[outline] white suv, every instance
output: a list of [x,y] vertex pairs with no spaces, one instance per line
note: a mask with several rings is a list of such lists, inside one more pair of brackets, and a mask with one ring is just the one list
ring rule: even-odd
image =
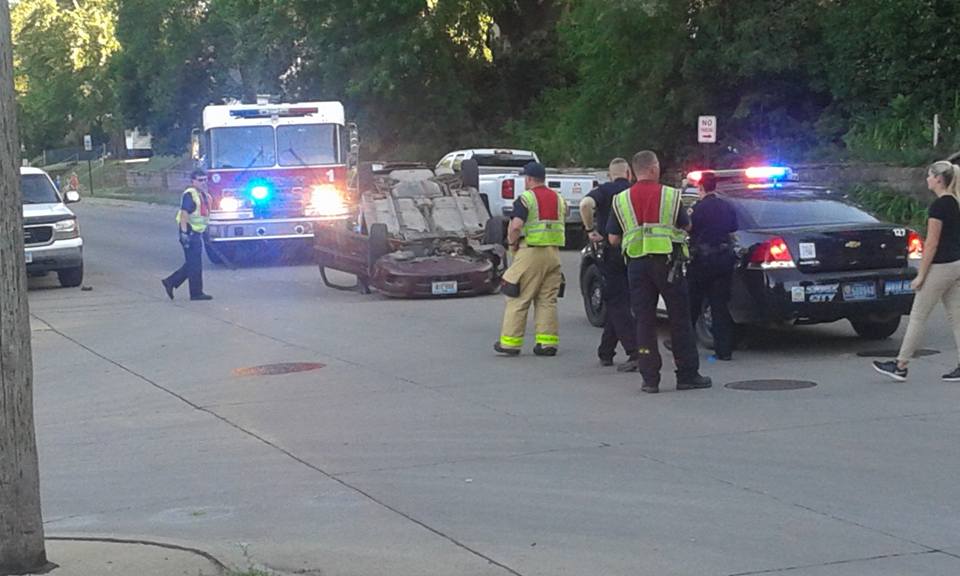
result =
[[82,240],[76,216],[65,204],[80,201],[79,193],[70,190],[62,197],[46,172],[37,168],[20,167],[20,180],[23,199],[23,208],[25,255],[27,271],[29,275],[40,275],[52,271],[57,272],[62,287],[75,287],[82,284],[83,278]]

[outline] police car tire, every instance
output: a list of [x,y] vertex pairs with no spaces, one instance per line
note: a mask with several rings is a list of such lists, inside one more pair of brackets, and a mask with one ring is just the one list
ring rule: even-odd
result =
[[595,291],[601,289],[602,281],[601,272],[596,264],[590,264],[584,271],[581,277],[581,291],[587,318],[591,325],[595,327],[604,327],[606,311],[601,299],[600,305],[594,305],[594,299]]
[[711,324],[707,316],[706,316],[709,311],[709,306],[705,304],[702,312],[696,323],[695,330],[696,337],[698,342],[701,347],[712,351],[715,347],[715,344],[711,329]]
[[849,319],[853,328],[860,337],[867,340],[881,340],[886,339],[893,335],[899,327],[901,320],[901,316],[897,316],[889,320]]
[[80,286],[82,284],[84,271],[82,263],[79,267],[58,270],[57,272],[59,284],[65,288]]

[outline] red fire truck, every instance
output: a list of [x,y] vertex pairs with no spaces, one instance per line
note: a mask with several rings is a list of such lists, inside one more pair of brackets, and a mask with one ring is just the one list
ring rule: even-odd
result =
[[209,229],[208,255],[212,261],[219,263],[234,256],[239,248],[267,242],[302,242],[306,246],[311,245],[316,226],[346,220],[349,210],[349,183],[351,158],[355,158],[355,128],[346,126],[343,104],[336,102],[303,102],[305,103],[213,105],[205,108],[203,114],[203,132],[198,143],[208,172],[208,188],[213,200]]

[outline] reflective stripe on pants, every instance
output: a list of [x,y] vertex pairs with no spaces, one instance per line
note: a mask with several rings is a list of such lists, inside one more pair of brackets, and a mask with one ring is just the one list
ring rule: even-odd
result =
[[513,263],[504,275],[504,280],[513,284],[519,284],[521,294],[516,298],[507,297],[501,332],[501,345],[508,348],[521,348],[523,341],[529,308],[532,303],[535,310],[535,327],[536,341],[542,345],[556,347],[559,342],[557,300],[562,278],[559,247],[530,247],[524,246],[517,251]]

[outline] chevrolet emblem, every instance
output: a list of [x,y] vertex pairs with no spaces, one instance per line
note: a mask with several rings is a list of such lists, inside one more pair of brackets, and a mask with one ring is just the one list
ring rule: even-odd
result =
[[856,240],[851,240],[846,243],[844,247],[854,249],[861,247],[861,242]]

